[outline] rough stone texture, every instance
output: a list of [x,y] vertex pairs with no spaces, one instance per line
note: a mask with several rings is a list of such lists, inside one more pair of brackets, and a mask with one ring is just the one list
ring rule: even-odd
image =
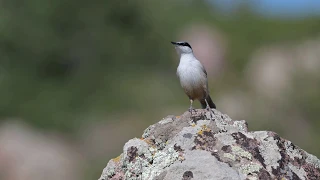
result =
[[194,179],[209,180],[213,179],[218,180],[223,179],[227,180],[284,179],[301,179],[320,180],[320,160],[316,157],[306,152],[293,144],[289,141],[279,137],[276,133],[267,131],[248,132],[245,120],[237,121],[231,120],[228,116],[216,110],[212,112],[200,109],[191,115],[188,111],[181,116],[169,116],[155,124],[148,127],[144,132],[141,139],[134,138],[130,140],[124,145],[123,152],[120,156],[109,161],[99,180],[116,180],[120,179],[137,180],[190,180]]

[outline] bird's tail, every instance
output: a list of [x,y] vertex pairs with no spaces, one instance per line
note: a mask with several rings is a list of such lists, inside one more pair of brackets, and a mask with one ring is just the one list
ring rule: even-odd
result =
[[205,109],[207,105],[205,101],[205,99],[206,99],[211,109],[214,108],[212,109],[216,109],[216,106],[213,102],[209,94],[207,97],[207,98],[200,100],[201,105],[203,109]]

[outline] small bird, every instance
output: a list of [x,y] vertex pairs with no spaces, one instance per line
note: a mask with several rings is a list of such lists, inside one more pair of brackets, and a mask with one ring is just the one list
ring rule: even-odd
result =
[[209,110],[212,108],[216,109],[216,105],[213,102],[209,94],[207,75],[207,73],[204,67],[201,62],[197,60],[193,53],[192,47],[190,46],[188,42],[170,42],[174,45],[177,52],[180,56],[180,61],[179,65],[177,69],[177,75],[180,81],[180,83],[186,94],[189,98],[190,102],[190,106],[189,110],[192,114],[193,107],[192,106],[195,99],[199,100],[203,109]]

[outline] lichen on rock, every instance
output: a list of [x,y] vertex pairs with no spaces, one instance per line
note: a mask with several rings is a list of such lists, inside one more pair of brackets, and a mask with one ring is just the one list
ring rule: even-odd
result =
[[180,116],[168,116],[157,123],[148,127],[144,132],[141,139],[135,138],[128,141],[124,146],[122,154],[117,158],[110,160],[103,172],[99,180],[114,180],[118,179],[139,180],[162,180],[181,179],[185,180],[200,179],[206,180],[211,179],[232,179],[236,180],[255,179],[320,179],[320,160],[316,157],[308,153],[296,146],[291,142],[280,137],[276,133],[267,131],[248,132],[247,124],[244,120],[238,121],[234,121],[228,116],[216,110],[212,112],[198,108],[195,113],[191,114],[187,112]]

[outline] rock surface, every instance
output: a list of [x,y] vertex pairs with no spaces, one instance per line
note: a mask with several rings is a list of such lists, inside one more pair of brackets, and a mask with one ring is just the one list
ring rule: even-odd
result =
[[320,160],[313,155],[309,154],[289,141],[282,138],[274,132],[266,131],[262,131],[248,132],[245,120],[237,121],[231,120],[228,116],[216,110],[210,113],[208,110],[197,109],[195,113],[191,114],[187,112],[180,116],[169,116],[155,124],[148,127],[144,132],[141,139],[135,138],[130,140],[124,145],[123,152],[120,156],[109,161],[99,180],[116,180],[120,179],[141,180],[210,180],[245,180],[264,179],[262,180],[275,179],[305,179],[320,180]]

